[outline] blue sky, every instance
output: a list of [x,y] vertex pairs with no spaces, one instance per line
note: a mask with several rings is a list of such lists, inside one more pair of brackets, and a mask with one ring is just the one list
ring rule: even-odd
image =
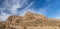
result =
[[39,14],[42,14],[49,18],[55,18],[60,19],[60,0],[0,0],[0,20],[3,21],[7,19],[10,15],[16,15],[21,16],[26,15],[24,14],[28,11]]

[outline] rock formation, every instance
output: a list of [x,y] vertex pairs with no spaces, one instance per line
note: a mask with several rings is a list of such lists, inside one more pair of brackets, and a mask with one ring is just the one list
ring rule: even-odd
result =
[[60,29],[60,21],[54,19],[48,18],[41,14],[38,14],[27,12],[25,16],[9,16],[7,20],[2,24],[1,22],[1,24],[5,26],[5,29]]

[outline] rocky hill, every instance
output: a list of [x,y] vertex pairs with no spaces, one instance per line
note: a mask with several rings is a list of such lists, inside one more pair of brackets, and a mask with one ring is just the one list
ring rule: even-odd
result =
[[[8,18],[3,24],[5,27],[5,29],[60,29],[60,20],[57,20],[52,18],[48,18],[45,16],[41,14],[38,14],[27,12],[25,16],[9,16]],[[1,24],[2,26],[2,23]]]

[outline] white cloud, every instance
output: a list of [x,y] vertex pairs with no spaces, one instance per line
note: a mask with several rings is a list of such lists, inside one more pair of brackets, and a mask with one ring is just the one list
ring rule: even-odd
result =
[[[26,6],[25,9],[19,12],[15,11],[17,10],[17,8],[22,8],[24,3],[26,2],[27,5],[27,2],[26,2],[27,0],[11,0],[11,2],[10,2],[8,0],[4,3],[5,4],[5,7],[3,6],[4,8],[0,8],[2,14],[0,15],[0,19],[2,21],[6,20],[10,15],[20,15],[23,16],[28,11],[34,12],[34,10],[28,8],[33,4],[34,2],[30,3],[27,7]],[[7,14],[5,12],[3,12],[5,10],[7,11],[7,10],[10,10],[11,13],[13,14]],[[24,1],[21,4],[20,1]],[[6,9],[8,9],[6,10]],[[8,12],[7,13],[8,13]]]
[[[0,10],[1,10],[0,21],[3,21],[6,20],[8,16],[12,15],[11,15],[16,13],[17,8],[19,8],[20,6],[19,2],[17,0],[14,0],[15,4],[10,4],[10,3],[8,3],[8,0],[6,2],[4,2],[5,7],[3,6],[4,8],[2,8],[0,7]],[[3,12],[5,10],[7,11],[7,10],[10,10],[10,11],[12,14],[7,14],[5,12]],[[13,1],[13,0],[12,1]],[[13,2],[12,2],[13,3]],[[7,10],[6,9],[7,9]],[[7,12],[8,13],[8,12]]]
[[0,14],[0,21],[5,21],[8,17],[9,15],[4,13],[3,12],[1,16]]

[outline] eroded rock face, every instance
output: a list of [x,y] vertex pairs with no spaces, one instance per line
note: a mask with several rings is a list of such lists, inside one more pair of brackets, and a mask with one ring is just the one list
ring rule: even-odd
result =
[[60,21],[54,20],[51,19],[44,16],[40,14],[36,14],[28,12],[27,14],[26,12],[26,15],[22,17],[23,16],[12,16],[8,17],[8,18],[5,23],[4,23],[6,27],[4,28],[7,29],[60,29]]
[[23,16],[11,16],[8,18],[6,22],[7,24],[16,25],[28,26],[32,26],[33,25],[37,26],[37,25],[41,23],[39,22],[43,23],[42,22],[47,20],[47,18],[45,16],[41,15],[28,12],[27,14],[26,12],[26,15],[22,17]]
[[12,24],[13,25],[21,22],[22,21],[22,17],[18,16],[11,16],[7,19],[6,23],[8,24]]

